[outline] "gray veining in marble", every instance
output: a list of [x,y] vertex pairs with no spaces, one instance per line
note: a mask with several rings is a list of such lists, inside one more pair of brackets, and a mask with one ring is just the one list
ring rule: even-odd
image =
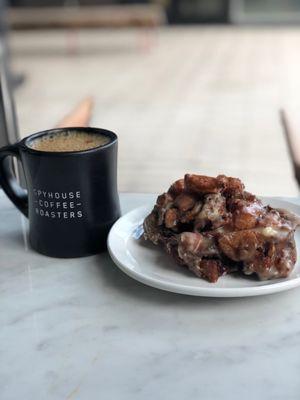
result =
[[[300,399],[300,289],[263,297],[238,299],[212,299],[191,297],[164,292],[142,285],[123,274],[111,261],[107,254],[81,259],[61,260],[48,258],[32,252],[26,245],[26,222],[1,193],[0,196],[0,400],[110,400],[265,399]],[[121,198],[124,211],[153,200],[155,196],[123,194]]]

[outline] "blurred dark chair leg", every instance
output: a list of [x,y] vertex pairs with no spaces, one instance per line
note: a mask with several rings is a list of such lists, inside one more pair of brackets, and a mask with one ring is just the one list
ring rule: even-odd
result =
[[286,111],[282,108],[280,111],[280,119],[285,136],[287,143],[290,157],[292,161],[295,177],[300,188],[300,132],[298,133],[293,130]]
[[17,141],[19,137],[14,103],[12,91],[13,84],[12,75],[10,71],[9,53],[7,43],[7,39],[8,29],[6,17],[6,0],[0,0],[0,125],[0,145],[3,146]]

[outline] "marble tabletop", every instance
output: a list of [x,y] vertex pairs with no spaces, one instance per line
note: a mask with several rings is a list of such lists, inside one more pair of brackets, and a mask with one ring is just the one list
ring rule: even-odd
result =
[[[217,299],[191,297],[160,291],[137,282],[124,275],[112,262],[107,253],[87,258],[63,260],[47,258],[33,252],[27,245],[27,223],[1,193],[0,199],[0,400],[115,400],[260,399],[300,399],[300,289],[254,298]],[[121,194],[123,212],[153,200],[153,195]]]

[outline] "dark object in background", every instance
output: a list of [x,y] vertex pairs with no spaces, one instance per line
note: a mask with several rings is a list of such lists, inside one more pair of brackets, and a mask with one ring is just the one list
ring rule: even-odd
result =
[[300,142],[299,135],[291,127],[289,119],[285,110],[281,109],[279,112],[280,121],[282,126],[285,137],[289,151],[289,154],[293,165],[294,173],[296,179],[299,186],[300,186]]
[[[112,225],[120,215],[120,208],[117,187],[117,136],[112,132],[106,130],[94,128],[61,128],[41,132],[24,139],[16,145],[8,146],[0,150],[0,182],[5,192],[18,209],[29,218],[29,239],[33,249],[47,256],[67,258],[84,256],[98,253],[106,249],[106,240],[108,232]],[[103,146],[80,152],[53,152],[37,151],[29,147],[31,141],[45,135],[79,131],[88,133],[99,134],[109,137],[110,142]],[[27,191],[19,187],[8,166],[5,162],[8,156],[20,157],[25,174]]]
[[264,25],[268,24],[275,25],[284,25],[295,24],[299,25],[300,19],[300,4],[299,0],[238,0],[231,3],[231,22],[238,24],[255,24]]
[[[110,27],[108,28],[135,27],[156,27],[165,24],[166,20],[166,14],[163,6],[145,1],[126,2],[122,3],[114,1],[102,1],[95,6],[94,1],[83,0],[79,2],[71,1],[65,4],[58,4],[61,2],[45,1],[41,7],[39,1],[25,0],[22,7],[20,1],[9,9],[8,18],[10,26],[14,29],[45,29],[70,28],[74,29],[83,28]],[[30,1],[34,4],[30,7]]]
[[[19,138],[18,128],[12,91],[13,84],[20,83],[22,77],[14,78],[14,83],[9,68],[9,53],[7,43],[7,35],[6,6],[6,0],[0,0],[0,147],[5,146],[11,143],[15,143]],[[4,162],[8,168],[11,168],[15,173],[23,186],[23,177],[22,172],[19,167],[17,161],[13,162],[10,160],[5,160]]]
[[225,23],[229,21],[229,0],[172,0],[167,10],[168,19],[170,23],[177,23],[181,24],[190,23]]
[[11,0],[9,4],[13,7],[55,7],[62,6],[60,7],[73,6],[95,6],[119,4],[146,4],[151,3],[151,0],[82,0],[74,1],[74,5],[71,1],[67,2],[64,0]]
[[8,144],[16,142],[18,139],[18,131],[15,110],[12,92],[12,78],[9,69],[9,54],[7,44],[7,26],[5,17],[6,15],[6,3],[4,0],[0,0],[0,146],[8,145]]
[[8,55],[6,46],[4,42],[4,38],[3,35],[0,39],[0,147],[13,143],[18,140],[18,130],[16,117],[15,110],[12,93],[12,82],[11,76],[8,69]]

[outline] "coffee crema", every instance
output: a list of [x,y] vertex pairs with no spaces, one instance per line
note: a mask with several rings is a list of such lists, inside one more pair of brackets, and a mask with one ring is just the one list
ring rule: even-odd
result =
[[91,149],[102,146],[110,142],[110,139],[106,136],[101,134],[97,134],[77,131],[72,131],[65,133],[66,132],[61,133],[51,134],[43,136],[32,141],[29,145],[32,149],[40,151],[51,152],[65,152],[82,151]]

